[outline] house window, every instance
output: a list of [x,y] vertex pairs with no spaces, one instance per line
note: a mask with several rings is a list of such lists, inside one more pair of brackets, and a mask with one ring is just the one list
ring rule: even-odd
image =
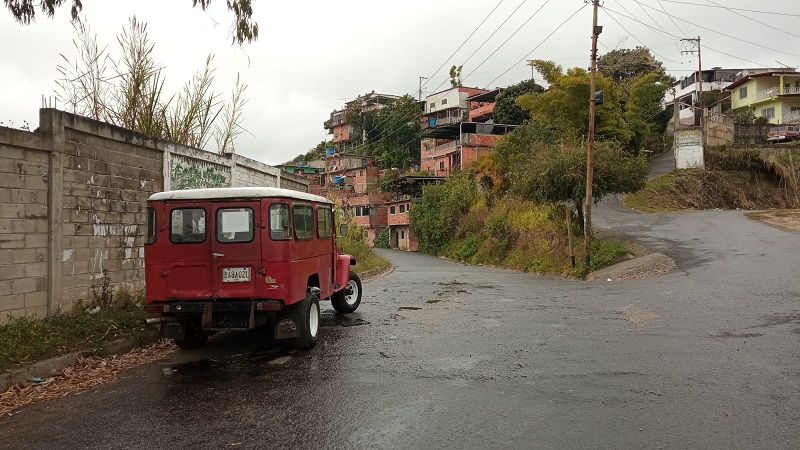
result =
[[796,112],[800,111],[800,107],[790,107],[790,112]]
[[401,234],[400,239],[405,239],[404,231],[401,231]]
[[399,207],[399,213],[404,213],[405,211],[405,204],[400,204]]
[[391,207],[390,205],[389,211],[390,215],[394,215],[395,213],[395,207],[393,204]]
[[373,214],[372,214],[369,206],[356,206],[355,209],[355,215],[358,216],[364,216],[375,215]]
[[774,106],[769,108],[763,108],[761,111],[761,117],[765,118],[770,119],[775,117],[775,110]]
[[443,99],[441,102],[442,105],[446,105],[447,103],[447,99]]
[[361,170],[360,169],[359,176],[364,176],[364,172],[365,171]]
[[445,166],[444,168],[444,161],[440,161],[439,164],[439,170],[444,170]]
[[743,87],[739,89],[739,98],[742,99],[747,98],[747,87]]
[[429,105],[430,110],[433,110],[435,107],[435,102],[430,102]]

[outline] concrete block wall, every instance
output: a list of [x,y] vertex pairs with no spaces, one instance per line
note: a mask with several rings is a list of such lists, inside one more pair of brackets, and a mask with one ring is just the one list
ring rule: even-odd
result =
[[0,323],[4,323],[9,316],[18,316],[27,312],[45,314],[47,310],[48,279],[48,188],[49,144],[47,140],[28,132],[0,127],[0,213]]
[[92,286],[101,287],[103,272],[107,271],[116,293],[122,290],[133,292],[144,290],[143,249],[146,219],[146,200],[152,194],[169,188],[174,167],[181,162],[188,171],[182,179],[197,184],[183,187],[204,187],[206,181],[229,186],[246,182],[252,185],[289,187],[308,193],[308,183],[306,179],[236,155],[221,155],[153,139],[132,131],[53,109],[41,109],[40,125],[36,133],[0,127],[0,324],[12,317],[27,315],[43,315],[69,310],[79,301],[92,302]]
[[78,116],[65,116],[62,193],[62,240],[61,251],[55,255],[61,262],[61,296],[53,306],[57,309],[68,310],[77,302],[87,302],[93,299],[92,286],[101,287],[104,270],[108,272],[119,296],[120,289],[135,293],[144,289],[144,268],[143,249],[146,218],[145,211],[147,198],[152,194],[163,190],[162,158],[164,153],[154,140],[111,125],[91,122]]

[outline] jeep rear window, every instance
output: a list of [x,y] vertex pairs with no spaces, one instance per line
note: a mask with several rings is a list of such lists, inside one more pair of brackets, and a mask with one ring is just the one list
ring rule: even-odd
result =
[[217,212],[217,223],[216,227],[217,233],[217,241],[221,243],[239,243],[252,241],[254,237],[254,218],[253,209],[246,207],[241,208],[220,208]]
[[205,241],[206,235],[205,220],[206,222],[206,213],[204,209],[200,208],[179,208],[171,211],[170,220],[170,240],[174,243],[197,243]]

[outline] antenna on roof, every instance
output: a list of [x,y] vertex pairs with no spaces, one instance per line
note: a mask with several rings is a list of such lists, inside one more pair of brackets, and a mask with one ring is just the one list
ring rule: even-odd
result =
[[789,68],[791,67],[777,60],[774,61],[781,65],[785,67],[785,68]]

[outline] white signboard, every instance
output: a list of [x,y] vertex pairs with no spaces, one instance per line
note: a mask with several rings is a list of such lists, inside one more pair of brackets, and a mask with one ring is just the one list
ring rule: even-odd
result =
[[677,130],[675,153],[676,169],[700,168],[704,168],[704,158],[701,132],[699,128],[681,129]]

